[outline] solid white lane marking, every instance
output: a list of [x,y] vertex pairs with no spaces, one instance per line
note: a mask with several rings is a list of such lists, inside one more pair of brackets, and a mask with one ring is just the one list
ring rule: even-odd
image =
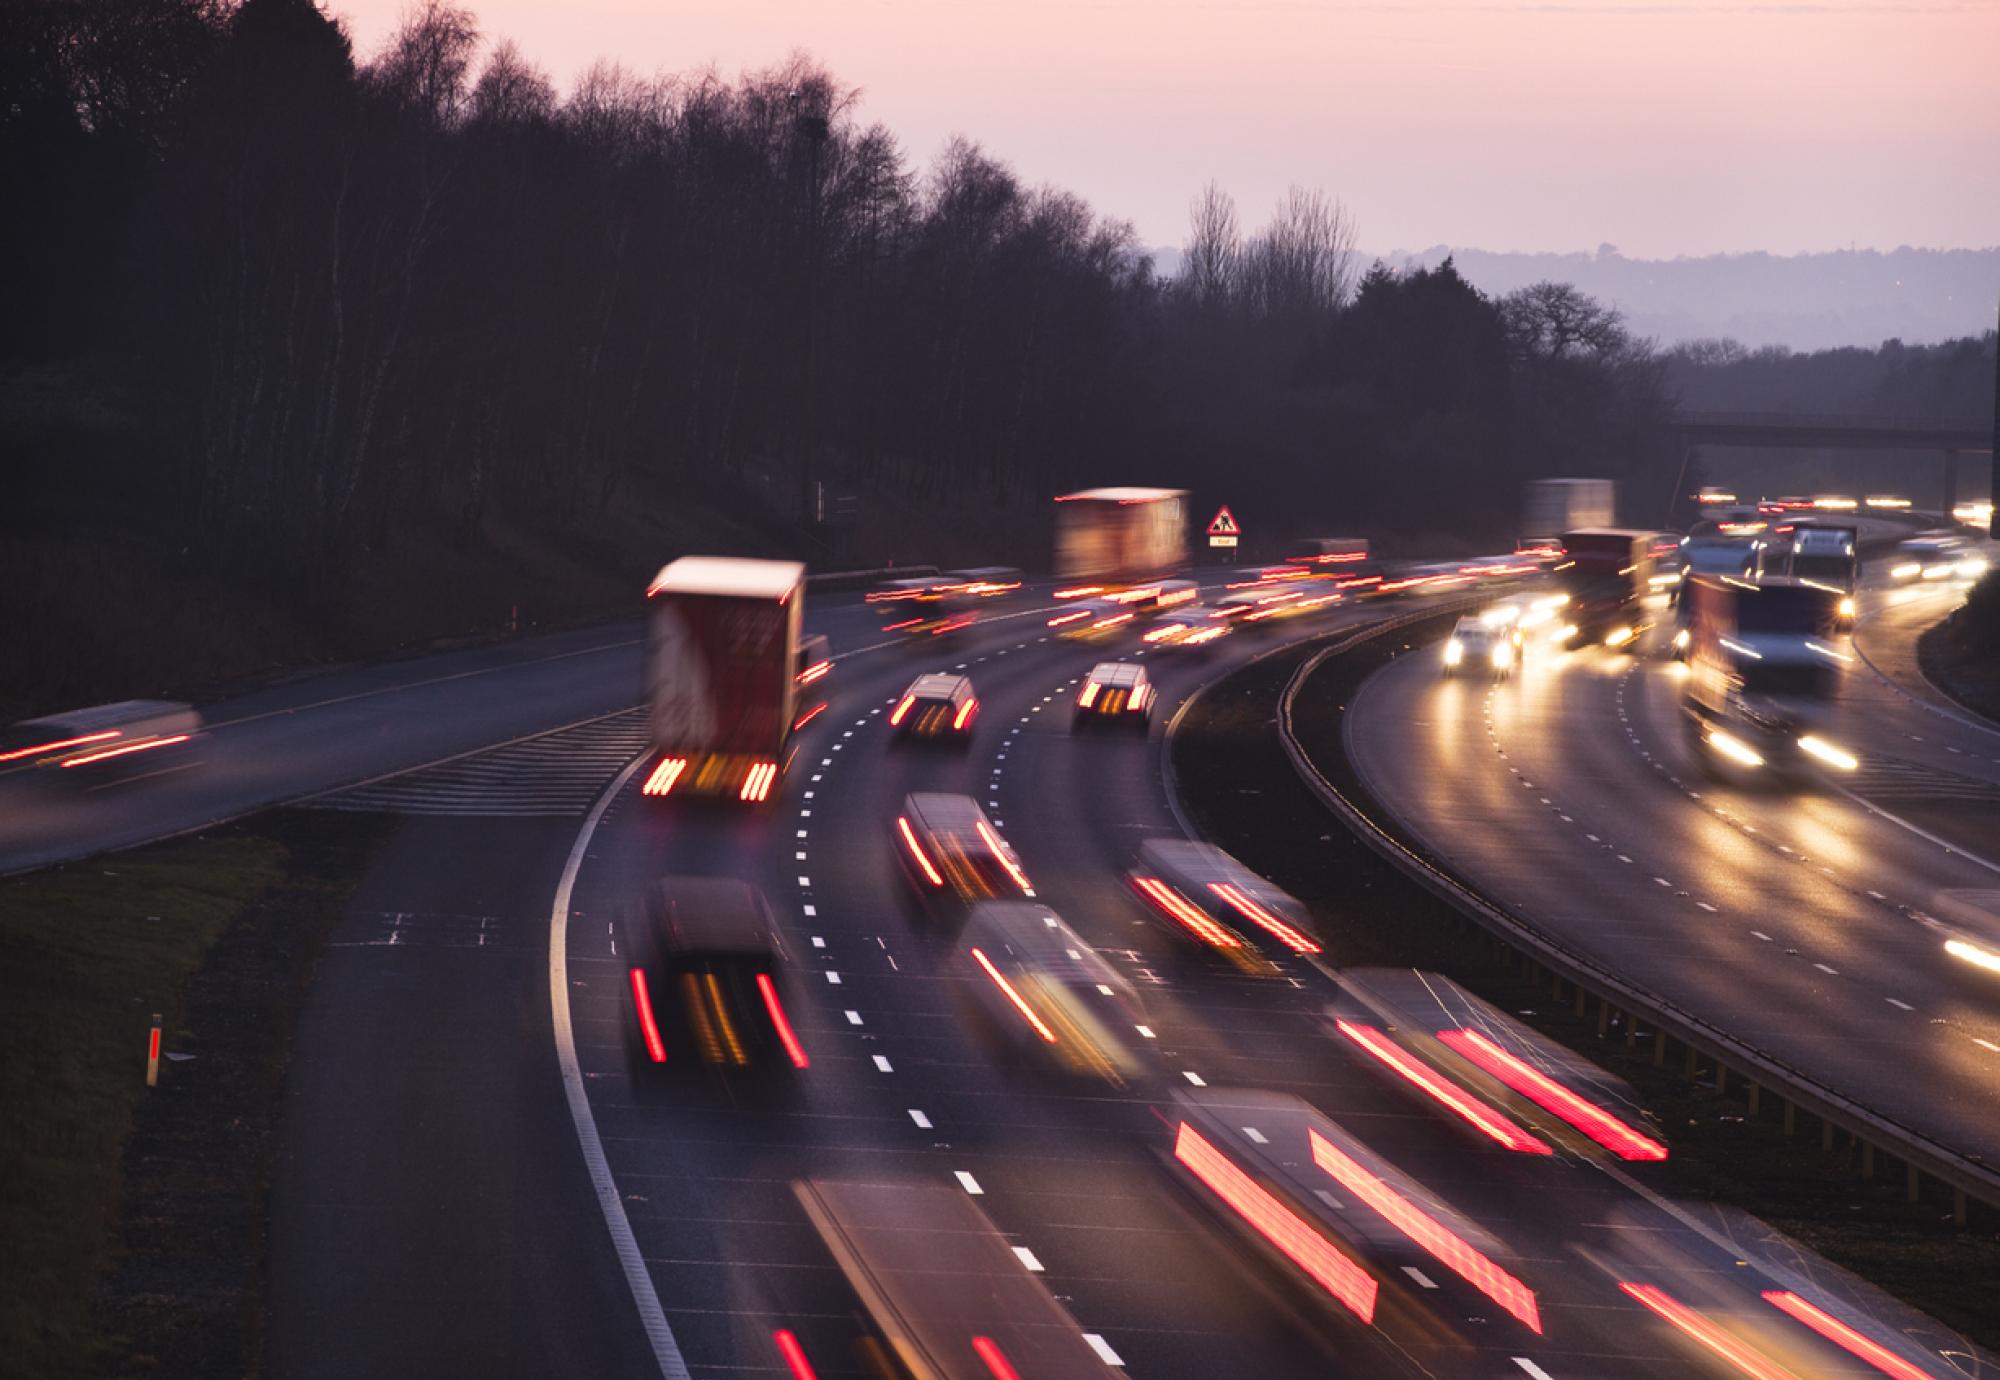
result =
[[974,1196],[982,1196],[985,1192],[971,1173],[961,1170],[954,1171],[956,1179],[968,1194]]
[[570,1007],[570,980],[567,963],[567,933],[575,884],[589,844],[608,807],[651,756],[649,751],[631,761],[602,793],[579,829],[552,900],[549,936],[549,982],[553,1032],[562,1083],[585,1166],[644,1331],[664,1380],[689,1380],[689,1370],[666,1319],[604,1151],[578,1061]]
[[1038,1273],[1044,1272],[1044,1267],[1032,1250],[1023,1246],[1012,1246],[1013,1252],[1028,1271]]
[[1124,1363],[1118,1353],[1099,1334],[1086,1332],[1082,1335],[1092,1349],[1107,1366],[1122,1367]]
[[911,1108],[907,1113],[919,1129],[932,1129],[933,1124],[926,1114],[919,1109]]
[[882,1055],[878,1054],[872,1056],[875,1067],[881,1072],[886,1073],[894,1072],[889,1059]]

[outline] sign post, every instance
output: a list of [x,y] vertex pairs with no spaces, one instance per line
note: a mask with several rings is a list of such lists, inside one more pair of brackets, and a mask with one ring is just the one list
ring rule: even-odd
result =
[[1223,549],[1231,553],[1224,559],[1233,564],[1241,530],[1229,507],[1223,504],[1206,528],[1209,546],[1213,549]]

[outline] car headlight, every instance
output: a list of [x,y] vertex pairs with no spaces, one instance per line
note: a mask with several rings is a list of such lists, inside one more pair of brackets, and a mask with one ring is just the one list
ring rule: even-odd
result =
[[1505,642],[1497,643],[1491,650],[1490,657],[1492,665],[1499,669],[1506,669],[1512,662],[1512,650],[1511,645]]
[[1687,648],[1691,639],[1689,629],[1682,628],[1674,634],[1672,645],[1675,649],[1680,650]]
[[1856,613],[1856,603],[1853,597],[1849,596],[1840,599],[1837,607],[1838,617],[1852,619]]
[[1629,626],[1622,626],[1611,631],[1604,639],[1605,646],[1612,648],[1620,647],[1633,640],[1637,635],[1636,630]]
[[1456,638],[1452,638],[1447,643],[1444,650],[1444,661],[1447,666],[1457,666],[1462,662],[1464,654],[1463,644]]
[[1891,577],[1897,579],[1907,579],[1920,575],[1923,567],[1917,562],[1904,562],[1893,566],[1890,571]]

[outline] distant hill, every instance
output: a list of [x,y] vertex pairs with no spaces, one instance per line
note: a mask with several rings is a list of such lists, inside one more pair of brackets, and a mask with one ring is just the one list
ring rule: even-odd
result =
[[1393,267],[1432,267],[1450,255],[1463,276],[1488,294],[1499,295],[1544,279],[1568,282],[1621,309],[1637,334],[1655,337],[1663,345],[1707,337],[1731,337],[1747,346],[1783,345],[1798,350],[1877,345],[1894,337],[1915,345],[1980,334],[1994,328],[2000,300],[2000,247],[1972,250],[1843,251],[1780,256],[1760,252],[1662,260],[1627,259],[1609,244],[1592,253],[1499,253],[1439,245],[1417,252],[1399,251],[1379,256]]

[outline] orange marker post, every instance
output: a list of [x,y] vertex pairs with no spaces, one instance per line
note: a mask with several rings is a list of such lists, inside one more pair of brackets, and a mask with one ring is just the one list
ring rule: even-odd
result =
[[146,1085],[150,1088],[156,1086],[160,1059],[162,1030],[162,1015],[154,1012],[149,1039],[146,1078]]

